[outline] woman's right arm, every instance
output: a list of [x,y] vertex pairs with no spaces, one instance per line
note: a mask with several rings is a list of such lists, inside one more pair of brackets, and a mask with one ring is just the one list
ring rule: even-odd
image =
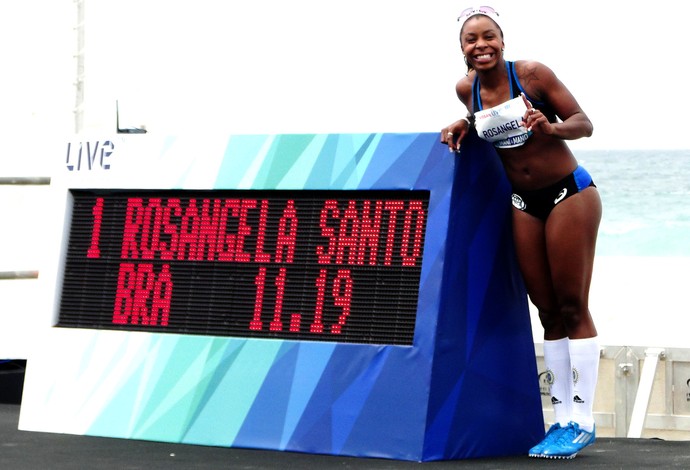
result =
[[471,128],[471,121],[467,118],[463,118],[453,123],[442,129],[441,134],[441,143],[449,145],[449,151],[458,151],[460,148],[460,144]]
[[[470,130],[472,126],[473,118],[472,114],[468,112],[467,116],[456,121],[442,129],[441,134],[441,143],[449,145],[449,151],[458,151],[462,141]],[[471,86],[471,81],[469,77],[465,77],[456,83],[456,93],[461,102],[470,110]]]

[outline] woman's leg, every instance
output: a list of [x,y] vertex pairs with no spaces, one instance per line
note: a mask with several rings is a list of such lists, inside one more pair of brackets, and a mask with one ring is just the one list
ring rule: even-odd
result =
[[597,234],[602,211],[599,195],[595,188],[588,188],[564,201],[553,210],[546,224],[546,242],[555,298],[569,339],[569,352],[572,371],[572,409],[573,421],[577,422],[584,431],[592,432],[594,428],[593,403],[597,380],[599,359],[599,348],[596,329],[590,313],[588,300],[594,259]]
[[[553,210],[545,224],[538,219],[520,211],[513,210],[513,225],[517,256],[530,298],[539,311],[540,319],[544,329],[546,367],[552,374],[552,399],[558,422],[564,422],[566,414],[588,431],[593,429],[592,407],[598,372],[598,344],[596,338],[597,332],[590,314],[588,301],[598,227],[601,217],[601,202],[596,188],[589,188],[563,201]],[[567,353],[571,361],[562,360]],[[569,349],[565,353],[565,343]]]
[[570,339],[594,338],[597,334],[589,309],[589,295],[594,259],[597,234],[602,212],[600,198],[596,188],[590,187],[560,203],[551,213],[546,223],[545,230],[546,247],[553,291],[558,305],[559,315],[563,320],[566,333]]
[[524,282],[531,301],[538,310],[540,320],[544,330],[544,339],[549,340],[558,340],[567,336],[563,320],[560,316],[556,297],[553,287],[548,257],[544,222],[536,217],[513,208],[513,235],[517,257]]
[[[546,250],[545,227],[541,220],[523,212],[513,209],[513,231],[517,255],[525,284],[532,303],[537,307],[544,330],[544,358],[546,377],[550,388],[551,402],[554,410],[556,421],[561,427],[565,427],[572,419],[572,369],[570,361],[569,342],[565,330],[563,320],[560,316],[552,283]],[[541,454],[540,446],[546,445],[546,440],[529,452],[536,454]]]

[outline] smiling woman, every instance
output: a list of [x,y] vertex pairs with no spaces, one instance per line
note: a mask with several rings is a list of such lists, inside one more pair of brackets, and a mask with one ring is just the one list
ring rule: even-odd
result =
[[467,8],[460,15],[460,44],[469,73],[456,84],[457,96],[471,113],[443,129],[441,139],[453,151],[459,151],[462,140],[470,131],[494,145],[513,189],[512,202],[513,233],[518,260],[530,299],[537,309],[544,331],[544,358],[550,380],[552,399],[557,420],[542,442],[530,450],[530,456],[548,458],[572,458],[584,447],[594,442],[595,434],[592,408],[598,372],[598,346],[597,331],[589,311],[589,294],[598,228],[602,212],[600,197],[589,173],[579,165],[565,141],[590,136],[594,127],[571,93],[548,67],[536,61],[507,61],[504,57],[504,38],[497,11],[489,6]]
[[[491,7],[487,6],[481,6],[476,9],[473,7],[465,9],[458,17],[458,21],[463,24],[460,35],[460,40],[463,47],[475,44],[481,37],[489,42],[495,42],[494,46],[498,46],[502,53],[504,50],[504,35],[499,23],[499,13]],[[479,13],[488,18],[491,18],[493,25],[489,25],[488,29],[479,32],[472,30],[464,31],[464,23],[471,17]],[[493,51],[476,50],[476,54],[472,57],[470,62],[465,54],[465,62],[468,68],[468,72],[474,69],[472,62],[477,62],[482,63],[490,60],[494,55]]]

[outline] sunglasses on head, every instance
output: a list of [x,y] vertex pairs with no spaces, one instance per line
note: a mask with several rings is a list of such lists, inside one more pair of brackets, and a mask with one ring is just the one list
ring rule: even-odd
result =
[[499,14],[496,10],[489,6],[482,6],[478,7],[473,7],[467,8],[461,12],[456,21],[463,21],[472,16],[476,14],[492,15],[499,16]]

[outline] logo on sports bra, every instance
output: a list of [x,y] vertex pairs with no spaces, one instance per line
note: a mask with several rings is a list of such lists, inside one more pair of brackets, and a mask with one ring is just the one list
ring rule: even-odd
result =
[[554,205],[555,205],[562,201],[566,196],[568,191],[567,188],[563,188],[557,197],[554,201]]
[[513,193],[512,196],[512,202],[513,206],[519,210],[524,211],[526,208],[526,204],[522,198],[517,194]]

